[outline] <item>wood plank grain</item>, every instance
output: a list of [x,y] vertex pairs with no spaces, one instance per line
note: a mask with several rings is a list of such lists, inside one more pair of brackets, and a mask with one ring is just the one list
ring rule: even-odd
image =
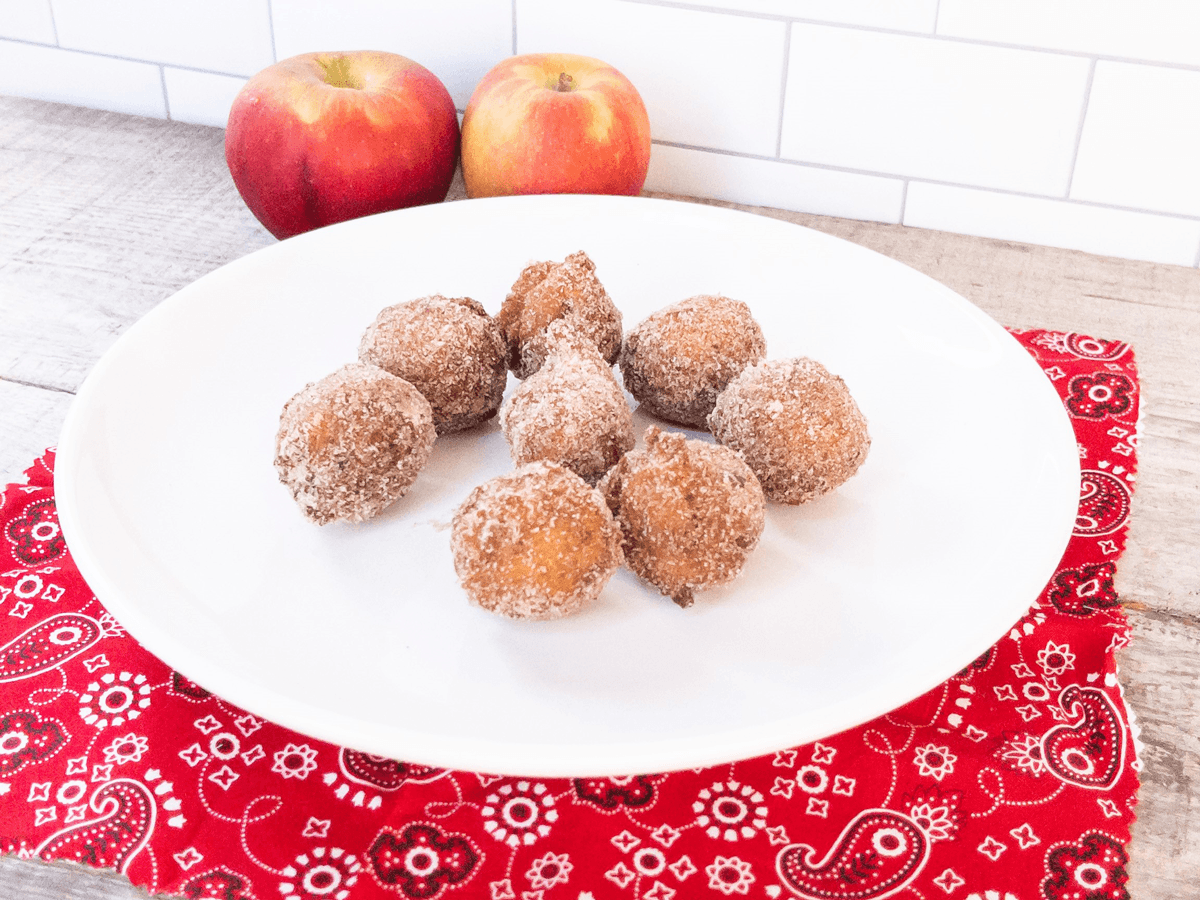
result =
[[1200,871],[1200,717],[1195,700],[1200,694],[1200,627],[1195,620],[1150,610],[1129,610],[1133,631],[1131,644],[1117,655],[1127,704],[1134,710],[1141,733],[1142,781],[1130,849],[1130,892],[1133,897],[1160,900],[1190,900],[1197,896],[1196,872]]
[[94,870],[81,865],[66,863],[53,864],[10,857],[0,857],[0,898],[7,900],[95,900],[146,900],[148,893],[135,887],[123,876],[111,870]]
[[0,419],[0,485],[24,482],[23,474],[42,453],[46,447],[54,446],[73,395],[66,393],[42,389],[0,380],[0,410],[4,411]]
[[4,174],[0,206],[0,267],[5,289],[0,294],[0,377],[72,392],[117,336],[152,307],[184,285],[224,263],[273,242],[242,203],[225,168],[222,130],[64,107],[15,98],[0,98],[0,169]]

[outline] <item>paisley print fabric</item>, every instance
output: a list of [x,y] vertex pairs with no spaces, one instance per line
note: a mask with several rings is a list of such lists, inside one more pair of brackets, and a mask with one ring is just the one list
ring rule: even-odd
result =
[[1116,676],[1114,654],[1130,633],[1113,584],[1135,485],[1139,394],[1133,351],[1123,342],[1045,331],[1013,332],[1055,385],[1077,432],[1082,472],[1076,530],[1057,571],[1020,621],[989,650],[948,681],[887,716],[813,743],[704,769],[603,778],[527,778],[435,768],[371,755],[308,738],[233,706],[154,658],[124,632],[82,581],[59,531],[54,499],[52,450],[29,470],[27,484],[7,487],[0,509],[0,852],[116,869],[152,893],[234,900],[717,900],[724,898],[969,900],[987,897],[1126,900],[1127,846],[1138,784],[1137,744]]

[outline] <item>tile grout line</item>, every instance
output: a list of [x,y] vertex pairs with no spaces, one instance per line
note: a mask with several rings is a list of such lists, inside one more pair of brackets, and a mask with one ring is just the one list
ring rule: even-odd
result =
[[1197,252],[1194,260],[1193,267],[1194,268],[1200,269],[1200,245],[1198,246]]
[[245,79],[252,77],[247,75],[197,67],[184,64],[126,57],[115,54],[88,50],[80,50],[15,38],[0,37],[0,44],[8,42],[49,49],[60,49],[66,53],[120,61],[146,66],[163,66],[193,72],[218,76]]
[[[971,47],[987,47],[1075,59],[1085,59],[1094,62],[1120,62],[1124,65],[1157,68],[1178,72],[1200,72],[1200,65],[1105,54],[1086,53],[1081,50],[1069,50],[981,40],[977,38],[935,34],[924,31],[904,31],[873,25],[860,25],[784,16],[771,16],[740,11],[654,0],[618,0],[623,3],[641,6],[658,6],[675,10],[712,13],[716,16],[733,16],[758,19],[768,22],[783,22],[789,25],[815,25],[847,31],[862,31],[899,37],[913,37],[919,40],[966,44]],[[156,65],[158,61],[141,59],[95,50],[82,50],[16,37],[0,37],[0,42],[22,43],[32,47],[54,47],[70,53]],[[170,66],[194,72],[202,72],[240,78],[248,77],[233,73],[166,62]],[[516,55],[516,0],[512,0],[512,17],[514,24],[512,31],[512,48]],[[274,23],[271,25],[271,52],[276,55]]]
[[518,47],[517,29],[518,19],[517,4],[517,0],[511,0],[512,18],[512,53],[514,56],[518,54],[517,45]]
[[[618,0],[629,4],[678,9],[712,14],[832,28],[959,44],[1012,50],[1045,55],[1168,69],[1175,71],[1200,72],[1200,64],[1167,61],[1011,43],[917,31],[909,31],[884,27],[789,16],[764,14],[677,2],[662,2],[658,0]],[[81,50],[15,37],[0,37],[0,42],[11,42],[44,47],[54,47],[71,52],[127,61],[156,64],[156,61],[91,50]],[[209,69],[165,63],[174,67],[215,74],[233,74]],[[516,0],[513,1],[514,35],[513,47],[516,51]],[[272,27],[272,43],[274,46],[274,35]]]
[[278,62],[278,53],[276,45],[276,39],[274,23],[273,8],[274,0],[266,0],[266,5],[269,31],[271,42],[272,62]]
[[47,7],[49,11],[54,37],[55,46],[61,47],[57,26],[57,22],[54,10],[54,5],[53,0],[47,0]]
[[164,105],[164,109],[167,121],[173,121],[170,110],[169,97],[165,80],[165,66],[161,64],[158,67],[160,83],[162,90]]
[[1096,208],[1149,215],[1181,221],[1200,222],[1200,213],[1192,214],[1177,213],[1094,201],[1086,201],[1024,191],[1020,191],[897,173],[889,173],[866,170],[808,161],[774,157],[706,147],[657,139],[652,142],[658,145],[739,159],[769,162],[803,168],[891,180],[914,181],[921,183],[1028,199],[1041,200],[1090,208]]
[[944,34],[818,19],[731,9],[670,0],[618,0],[630,4],[680,9],[689,11],[770,21],[783,21],[791,23],[882,34],[919,39],[1011,50],[1081,59],[1096,60],[1196,72],[1200,72],[1200,64],[1195,64],[1095,53],[1084,51],[1029,45]]
[[934,10],[934,15],[932,35],[938,36],[938,27],[940,16],[940,8],[941,0],[936,0]]
[[[1032,46],[893,29],[783,16],[757,15],[731,10],[724,10],[679,3],[667,3],[654,0],[618,0],[625,3],[671,8],[771,21],[834,28],[842,30],[887,34],[895,36],[975,46],[1014,50],[1042,55],[1116,63],[1180,71],[1200,73],[1200,64],[1192,64]],[[145,64],[162,64],[191,71],[235,77],[250,77],[244,75],[173,63],[166,63],[92,50],[81,50],[14,37],[0,37],[0,43],[9,42],[42,47],[61,49],[68,52]],[[514,56],[516,49],[516,0],[513,0],[514,16]],[[272,29],[272,42],[274,54],[274,34]]]
[[903,183],[901,197],[898,224],[903,225],[906,213],[907,197],[909,186],[912,180],[906,179]]
[[1090,98],[1093,86],[1097,61],[1092,59],[1085,84],[1083,99],[1075,139],[1074,151],[1068,175],[1065,194],[1063,199],[1070,199],[1073,186],[1073,181],[1078,161]]
[[775,158],[781,158],[782,150],[782,135],[786,102],[787,83],[790,58],[791,23],[787,23],[785,27],[780,91],[779,112],[777,127],[777,135],[775,153]]

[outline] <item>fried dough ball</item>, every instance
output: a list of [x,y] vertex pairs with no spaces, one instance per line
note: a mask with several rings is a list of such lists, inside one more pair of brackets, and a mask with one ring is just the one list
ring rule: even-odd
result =
[[410,383],[374,366],[355,361],[305,388],[289,400],[282,411],[276,442],[275,468],[308,519],[323,525],[335,520],[363,521],[376,515],[406,493],[427,460],[436,437],[430,404]]
[[558,319],[567,319],[584,336],[595,344],[600,354],[610,365],[615,362],[620,351],[622,335],[622,317],[595,273],[595,264],[584,252],[580,251],[566,257],[562,263],[535,262],[524,269],[503,302],[497,321],[507,349],[507,365],[520,380],[527,378],[540,367],[546,356],[545,331],[549,324]]
[[735,453],[724,447],[650,427],[646,433],[646,449],[629,451],[598,485],[623,532],[623,550],[626,562],[633,571],[683,608],[692,605],[695,592],[728,582],[739,574],[766,526],[764,495],[753,473]]
[[572,614],[597,597],[621,563],[620,533],[601,495],[571,471],[555,463],[538,460],[476,487],[455,514],[450,543],[456,572],[471,600],[488,610],[511,618],[552,619]]
[[819,363],[804,357],[763,362],[745,369],[721,394],[708,421],[712,433],[720,443],[737,451],[757,475],[767,498],[790,505],[802,504],[833,490],[850,478],[866,459],[870,445],[867,422],[842,379],[832,374]]
[[358,351],[359,360],[382,368],[414,385],[430,403],[438,435],[465,430],[494,416],[503,398],[507,377],[504,346],[498,327],[481,304],[470,298],[454,298],[432,295],[384,308],[364,333]]
[[766,343],[761,329],[745,303],[721,296],[698,295],[670,305],[648,316],[626,336],[620,357],[620,365],[626,389],[650,413],[669,422],[702,429],[718,394],[746,366],[764,359],[766,355]]
[[589,340],[579,335],[567,320],[556,320],[546,329],[547,358],[536,372],[518,386],[501,408],[500,422],[515,464],[520,465],[539,459],[560,463],[592,484],[635,444],[631,410],[612,370]]

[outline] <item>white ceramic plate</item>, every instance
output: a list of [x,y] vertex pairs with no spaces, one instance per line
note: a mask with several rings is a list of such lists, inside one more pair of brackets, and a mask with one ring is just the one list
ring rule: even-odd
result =
[[[61,523],[77,564],[100,599],[135,638],[181,673],[253,712],[308,734],[390,758],[483,771],[549,776],[663,771],[748,757],[832,734],[903,704],[950,676],[990,646],[1028,609],[1055,569],[1072,528],[1078,495],[1076,441],[1061,403],[1034,361],[1002,328],[950,290],[913,270],[850,243],[772,219],[705,206],[634,198],[552,196],[456,202],[371,217],[309,233],[249,255],[189,285],[137,323],[98,364],[77,396],[60,441],[56,480]],[[770,505],[765,535],[739,580],[681,610],[622,570],[585,614],[548,624],[508,621],[469,605],[453,573],[447,533],[454,510],[475,485],[512,467],[497,426],[440,440],[411,493],[374,522],[317,527],[304,520],[271,466],[279,409],[297,390],[354,358],[361,331],[385,305],[433,293],[475,297],[494,314],[523,265],[535,261],[586,249],[630,328],[653,310],[696,293],[722,293],[748,302],[767,336],[770,357],[811,356],[845,379],[869,421],[873,444],[864,468],[836,493],[798,509]]]

